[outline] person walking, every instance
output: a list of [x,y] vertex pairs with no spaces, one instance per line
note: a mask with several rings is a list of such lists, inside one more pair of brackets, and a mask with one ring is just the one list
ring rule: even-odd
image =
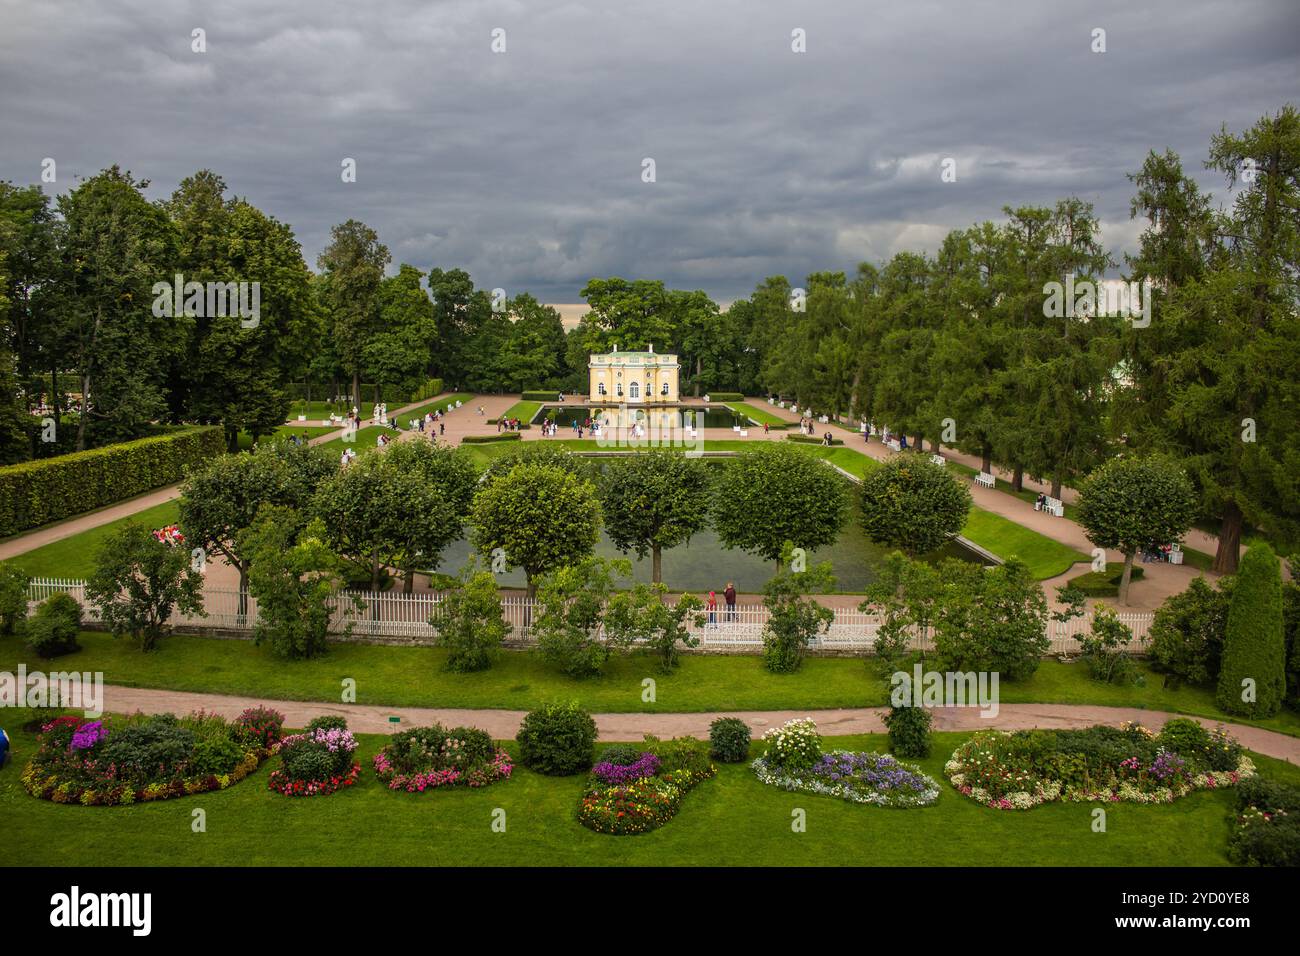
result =
[[708,616],[708,626],[713,627],[717,626],[716,618],[717,606],[717,600],[715,591],[710,591],[707,604]]
[[737,593],[733,582],[728,581],[724,592],[724,598],[726,605],[726,620],[729,624],[735,622],[737,615],[736,609]]

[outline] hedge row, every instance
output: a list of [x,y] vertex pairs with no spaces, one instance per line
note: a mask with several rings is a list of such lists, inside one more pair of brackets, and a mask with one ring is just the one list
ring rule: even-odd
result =
[[440,378],[434,378],[428,380],[418,387],[411,395],[409,401],[412,403],[421,402],[435,397],[443,392],[443,380]]
[[[430,379],[413,392],[398,386],[381,386],[371,383],[362,383],[360,387],[363,404],[382,402],[394,407],[434,397],[442,391],[442,379]],[[349,395],[351,391],[351,381],[339,383],[325,384],[312,384],[309,389],[307,385],[300,383],[292,383],[286,386],[286,391],[292,401],[307,400],[309,390],[311,401],[329,401],[337,390],[340,394]],[[431,391],[427,390],[432,386],[437,386]]]
[[468,435],[461,438],[461,444],[478,443],[487,443],[507,441],[517,441],[521,439],[520,432],[505,432],[505,433],[486,435]]
[[725,402],[739,402],[744,401],[745,396],[741,393],[737,392],[708,392],[710,403]]
[[0,538],[90,511],[181,480],[187,467],[225,452],[224,430],[219,426],[198,426],[166,435],[150,437],[57,457],[0,468]]
[[[795,435],[791,434],[786,434],[785,440],[793,442],[809,444],[824,444],[824,438],[820,436],[812,436],[800,434]],[[837,446],[841,446],[846,443],[841,439],[832,437],[831,445]]]
[[522,392],[521,400],[526,401],[530,401],[553,402],[558,400],[559,393],[555,390],[547,391],[536,390]]

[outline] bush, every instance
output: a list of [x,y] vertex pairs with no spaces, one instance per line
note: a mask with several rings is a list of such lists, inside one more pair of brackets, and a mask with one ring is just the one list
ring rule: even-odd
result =
[[307,725],[305,731],[308,735],[318,730],[328,731],[329,730],[347,730],[347,719],[338,715],[322,715],[311,720]]
[[1114,610],[1103,605],[1095,607],[1090,633],[1080,637],[1081,658],[1087,666],[1092,679],[1108,683],[1131,683],[1136,673],[1133,663],[1126,650],[1133,637],[1131,629],[1121,622]]
[[[1280,708],[1285,692],[1286,649],[1284,636],[1280,564],[1269,545],[1261,541],[1250,546],[1241,560],[1229,605],[1216,701],[1221,709],[1228,713],[1256,718],[1271,716]],[[1253,700],[1244,699],[1247,687],[1253,687]]]
[[765,755],[766,763],[776,769],[788,772],[797,772],[810,769],[822,755],[820,735],[812,718],[797,718],[786,722],[782,727],[770,729],[764,734],[763,739],[767,745]]
[[664,773],[672,773],[678,771],[687,771],[697,774],[708,774],[711,768],[708,747],[704,741],[688,736],[663,741],[652,735],[646,735],[644,739],[645,749],[658,758]]
[[514,431],[494,434],[482,435],[469,435],[463,436],[460,440],[462,444],[469,443],[473,444],[517,441],[521,440],[521,436],[520,432]]
[[1213,587],[1202,577],[1196,577],[1184,592],[1169,596],[1155,613],[1149,633],[1151,657],[1156,669],[1166,674],[1165,685],[1175,687],[1182,683],[1205,685],[1217,679],[1220,670],[1222,650],[1233,578],[1227,577],[1220,580],[1217,588]]
[[30,619],[25,622],[24,631],[26,645],[38,656],[48,659],[80,649],[77,639],[80,628],[82,611],[80,604],[66,592],[56,592],[40,605]]
[[510,630],[504,617],[495,578],[488,570],[473,572],[467,570],[455,587],[446,593],[429,621],[436,634],[436,645],[449,651],[445,667],[452,672],[465,673],[488,669]]
[[710,403],[729,402],[739,402],[744,401],[745,396],[739,392],[724,392],[720,391],[716,392],[711,391],[708,395]]
[[28,608],[28,593],[30,578],[23,570],[10,563],[0,563],[0,635],[12,635],[20,629],[27,616]]
[[562,776],[588,771],[593,762],[594,747],[597,733],[594,719],[576,701],[565,704],[549,703],[529,713],[522,722],[517,738],[521,761],[524,765],[543,775]]
[[751,730],[745,722],[737,718],[724,718],[716,718],[710,726],[710,734],[711,754],[713,758],[723,762],[742,762],[748,758],[751,741]]
[[930,730],[933,718],[930,711],[922,707],[892,707],[884,717],[884,721],[888,730],[891,750],[894,755],[915,758],[923,758],[929,756],[931,748]]
[[633,745],[615,744],[603,748],[598,759],[597,763],[606,763],[618,766],[628,766],[636,764],[641,758],[645,751],[641,748]]
[[200,426],[52,458],[0,468],[0,538],[105,506],[181,480],[188,467],[226,452],[224,433],[220,426]]
[[[1086,597],[1114,597],[1118,595],[1123,569],[1123,563],[1112,562],[1107,564],[1105,572],[1089,572],[1069,579],[1068,585],[1082,591]],[[1140,580],[1144,575],[1144,569],[1140,566],[1133,566],[1130,575],[1130,581]]]
[[409,398],[410,403],[421,402],[432,398],[440,394],[443,390],[443,381],[440,377],[427,380],[412,392]]
[[1300,866],[1300,787],[1256,778],[1242,783],[1238,795],[1238,810],[1229,842],[1229,856],[1235,862],[1248,865],[1293,867]]
[[558,401],[559,393],[555,390],[548,391],[544,390],[536,390],[532,391],[526,391],[521,394],[521,401],[553,402]]
[[263,749],[270,749],[281,739],[284,715],[272,708],[260,707],[245,709],[234,722],[236,733],[252,744]]
[[465,785],[478,788],[509,777],[513,769],[508,753],[497,747],[486,732],[476,728],[460,727],[448,729],[436,724],[430,727],[413,729],[393,735],[391,741],[373,759],[376,776],[391,790],[403,790],[414,793],[441,787]]

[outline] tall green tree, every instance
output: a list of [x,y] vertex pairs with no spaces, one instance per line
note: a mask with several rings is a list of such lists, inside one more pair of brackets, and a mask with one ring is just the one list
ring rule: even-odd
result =
[[642,559],[649,552],[652,556],[652,582],[662,582],[662,550],[688,543],[691,537],[707,527],[710,509],[710,473],[705,462],[665,449],[610,459],[600,484],[600,494],[607,532],[612,542],[623,552],[635,551]]
[[363,405],[360,390],[367,346],[381,330],[379,318],[379,290],[391,255],[374,230],[357,220],[350,219],[332,229],[330,243],[318,258],[317,265],[323,274],[323,303],[331,319],[330,331],[343,371],[351,378],[353,403],[359,408]]
[[129,523],[112,531],[102,540],[95,557],[95,566],[85,585],[86,597],[98,609],[100,619],[115,636],[129,635],[138,641],[143,651],[153,650],[170,629],[169,621],[174,611],[203,616],[202,575],[192,567],[189,551],[158,541],[147,528],[134,522]]
[[1258,718],[1268,717],[1277,713],[1285,696],[1287,651],[1285,643],[1280,562],[1268,544],[1261,541],[1250,545],[1242,559],[1230,597],[1216,698],[1219,707],[1227,713]]

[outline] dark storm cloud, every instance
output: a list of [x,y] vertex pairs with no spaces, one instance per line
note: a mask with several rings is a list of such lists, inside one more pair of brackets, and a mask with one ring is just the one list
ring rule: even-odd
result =
[[[89,0],[35,4],[4,0],[0,56],[0,177],[34,183],[46,155],[58,161],[59,189],[114,162],[152,180],[158,197],[195,169],[214,168],[239,195],[294,226],[312,263],[334,223],[356,216],[376,228],[398,262],[468,268],[478,283],[570,303],[590,275],[652,276],[726,300],[746,293],[766,275],[852,268],[903,249],[932,250],[948,229],[999,216],[1003,204],[1047,203],[1073,193],[1095,203],[1117,258],[1139,229],[1128,218],[1131,173],[1150,148],[1173,148],[1218,197],[1224,185],[1199,169],[1211,135],[1224,123],[1238,130],[1297,95],[1300,7],[1292,0],[1053,3],[1034,0],[953,3],[769,2],[409,2],[150,3]],[[358,160],[358,182],[340,182],[342,158]],[[958,182],[940,182],[939,162],[956,158]],[[191,29],[207,31],[208,53],[191,53]],[[807,54],[790,52],[793,28],[807,31]],[[642,157],[655,158],[658,182],[641,182]],[[1089,51],[1094,27],[1106,29],[1107,53]],[[506,30],[507,53],[490,52],[491,30]]]

